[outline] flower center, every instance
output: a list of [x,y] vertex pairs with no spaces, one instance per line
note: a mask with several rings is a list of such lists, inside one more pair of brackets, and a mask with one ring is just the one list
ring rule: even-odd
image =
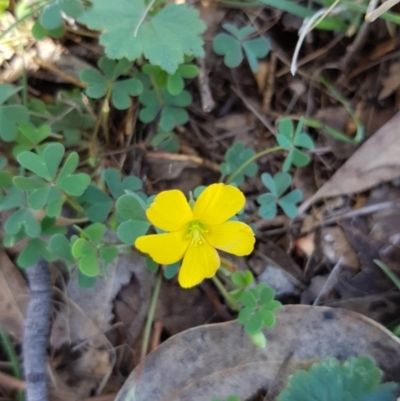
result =
[[203,235],[208,231],[202,223],[196,220],[193,221],[192,221],[188,224],[187,233],[187,237],[190,237],[191,239],[192,244],[196,245],[200,245],[204,242],[204,238]]

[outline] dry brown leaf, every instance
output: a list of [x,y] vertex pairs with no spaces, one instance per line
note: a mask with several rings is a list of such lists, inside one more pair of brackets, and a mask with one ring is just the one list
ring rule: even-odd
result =
[[302,204],[299,209],[299,213],[303,212],[313,203],[319,199],[351,194],[364,191],[377,185],[383,182],[389,181],[400,176],[400,113],[398,113],[383,126],[357,150],[321,188],[309,199]]
[[[325,307],[313,307],[302,305],[288,305],[278,311],[276,327],[265,332],[268,340],[267,349],[256,348],[245,334],[242,326],[234,322],[203,326],[191,329],[172,337],[160,346],[145,359],[144,363],[133,371],[115,401],[173,401],[203,401],[217,397],[223,399],[232,394],[236,394],[242,399],[247,399],[262,389],[268,390],[268,399],[275,399],[286,383],[287,377],[299,368],[307,367],[312,363],[326,357],[335,357],[342,361],[351,356],[370,355],[386,375],[385,380],[400,382],[400,372],[398,365],[400,354],[400,340],[379,324],[357,313],[344,310]],[[290,360],[284,362],[290,354]]]
[[388,76],[383,79],[382,82],[382,89],[379,95],[378,100],[382,100],[386,98],[395,92],[400,86],[400,63],[395,63],[390,66],[390,67]]
[[20,272],[11,261],[4,250],[0,250],[0,323],[7,333],[19,340],[22,340],[22,330],[24,315],[28,298],[28,289],[25,281]]
[[141,302],[141,307],[138,313],[138,319],[135,323],[138,327],[139,333],[145,317],[147,307],[146,303],[150,295],[153,275],[146,269],[144,258],[136,253],[132,252],[126,255],[121,255],[108,267],[106,280],[99,278],[94,288],[84,289],[79,287],[76,279],[71,280],[66,291],[67,303],[58,314],[52,327],[51,342],[56,349],[67,343],[77,344],[101,333],[108,329],[113,316],[113,301],[122,286],[130,282],[133,273],[140,284],[141,291],[137,295]]

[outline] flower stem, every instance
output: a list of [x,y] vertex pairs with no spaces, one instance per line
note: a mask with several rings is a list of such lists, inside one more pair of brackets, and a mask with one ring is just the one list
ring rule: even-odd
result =
[[225,299],[228,303],[231,308],[239,312],[241,308],[239,306],[226,289],[223,284],[216,275],[211,278],[211,279],[221,294]]
[[250,158],[235,170],[228,178],[226,182],[228,184],[232,183],[233,180],[249,165],[253,162],[262,157],[266,155],[283,149],[280,145],[275,147],[269,148],[256,154],[252,157]]
[[148,348],[153,321],[156,307],[160,291],[162,281],[163,273],[163,269],[159,267],[159,270],[157,274],[154,288],[147,317],[146,324],[144,330],[142,345],[141,352],[141,360],[146,356]]

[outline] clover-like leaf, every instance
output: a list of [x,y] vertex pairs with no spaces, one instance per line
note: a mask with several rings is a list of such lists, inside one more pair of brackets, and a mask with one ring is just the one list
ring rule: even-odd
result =
[[277,401],[300,401],[307,400],[311,398],[316,401],[334,401],[338,400],[349,401],[391,401],[395,400],[395,391],[398,385],[392,382],[388,383],[382,383],[383,374],[372,359],[368,357],[361,356],[348,358],[343,364],[334,358],[328,358],[313,364],[308,371],[300,370],[293,374],[289,379],[287,387],[278,396]]
[[275,217],[277,213],[277,206],[278,204],[288,217],[293,218],[297,216],[297,203],[301,202],[302,196],[301,191],[297,189],[290,192],[284,196],[282,196],[290,186],[292,181],[291,176],[287,173],[280,172],[273,177],[267,173],[262,174],[261,177],[263,183],[272,193],[261,194],[257,199],[257,201],[260,205],[259,213],[262,218],[266,220],[269,220]]
[[[18,124],[27,124],[29,121],[29,113],[28,109],[24,106],[16,104],[5,105],[1,105],[2,102],[0,102],[0,138],[7,142],[11,142],[17,137],[18,129]],[[4,85],[0,85],[0,101],[2,98],[5,100],[11,96],[8,86],[4,90]]]
[[50,36],[50,37],[55,38],[60,38],[64,35],[65,31],[64,25],[63,24],[56,28],[51,30],[46,29],[40,22],[40,20],[36,20],[31,30],[32,35],[35,39],[39,41],[44,39]]
[[71,244],[65,235],[61,234],[55,234],[50,238],[49,243],[49,250],[55,255],[66,262],[67,266],[72,266],[75,260],[72,254],[71,249]]
[[39,222],[35,218],[29,209],[21,209],[14,212],[7,220],[4,227],[5,232],[9,235],[15,235],[19,233],[23,229],[28,236],[34,238],[39,236],[41,232],[41,226]]
[[21,153],[25,151],[29,151],[37,146],[48,137],[51,133],[51,127],[46,124],[41,125],[38,127],[31,123],[19,125],[19,132],[16,139],[17,145],[13,149],[13,155],[16,157]]
[[40,22],[43,27],[48,30],[54,30],[60,27],[63,23],[63,19],[62,14],[64,13],[68,16],[75,19],[81,15],[84,9],[83,4],[81,0],[51,0],[47,6],[44,9],[40,17]]
[[315,148],[312,138],[306,133],[302,132],[304,124],[304,116],[299,121],[295,131],[293,121],[288,118],[285,118],[280,121],[278,127],[277,140],[279,144],[283,149],[288,150],[288,154],[281,169],[286,172],[290,169],[291,165],[298,167],[302,167],[306,165],[311,161],[310,156],[298,148],[311,149]]
[[117,201],[116,208],[118,212],[126,221],[124,221],[118,226],[117,233],[118,237],[124,242],[132,245],[138,237],[145,235],[149,228],[150,224],[146,216],[143,201],[139,196],[134,193],[130,193],[120,197]]
[[47,145],[37,153],[29,151],[20,153],[17,158],[20,164],[37,175],[30,177],[14,177],[13,182],[16,187],[29,193],[28,198],[28,204],[33,209],[38,210],[47,205],[46,212],[49,217],[57,217],[61,212],[61,208],[67,196],[81,196],[90,183],[90,177],[84,173],[73,174],[77,167],[79,162],[79,156],[75,151],[69,155],[57,176],[57,172],[65,152],[65,148],[61,144],[55,143]]
[[[256,287],[244,289],[241,294],[239,301],[243,306],[238,315],[238,322],[244,325],[244,328],[247,334],[251,336],[256,336],[260,332],[262,327],[269,328],[275,324],[275,318],[274,311],[282,306],[279,301],[274,300],[274,291],[269,287],[263,283],[256,285]],[[264,344],[266,339],[261,336],[263,338],[256,338],[258,342]]]
[[78,260],[78,266],[81,273],[88,277],[97,277],[100,273],[100,269],[114,260],[118,253],[117,248],[103,244],[102,240],[106,230],[105,225],[100,223],[94,223],[85,228],[81,233],[81,238],[72,238],[72,243],[71,252],[73,257]]
[[251,69],[254,73],[258,71],[258,60],[266,56],[270,50],[270,42],[265,38],[261,37],[253,39],[247,39],[250,35],[254,34],[256,30],[250,26],[245,26],[239,29],[235,26],[231,24],[224,24],[223,28],[231,34],[221,33],[214,38],[213,45],[213,49],[216,54],[224,56],[224,62],[227,67],[232,68],[238,67],[242,63],[245,54]]
[[116,199],[124,194],[126,190],[133,191],[137,191],[142,189],[143,185],[142,181],[138,177],[134,176],[128,176],[122,179],[120,171],[114,168],[109,168],[105,170],[104,177],[105,181],[113,197]]
[[249,160],[255,155],[254,151],[244,146],[243,142],[235,142],[231,148],[229,148],[224,157],[225,162],[221,164],[220,169],[221,173],[225,175],[230,175],[230,181],[240,186],[244,181],[245,177],[251,177],[255,176],[258,170],[257,164],[252,161],[250,163]]
[[104,74],[103,76],[99,71],[90,68],[84,69],[80,72],[80,79],[90,86],[86,89],[86,93],[89,97],[97,99],[104,97],[108,91],[111,91],[111,101],[115,108],[122,110],[129,108],[131,104],[131,100],[130,96],[137,96],[142,92],[143,88],[141,81],[135,78],[122,79],[117,81],[117,78],[121,75],[127,73],[132,65],[133,64],[125,59],[117,61],[111,60],[105,57],[103,57],[98,60],[98,65]]
[[160,129],[164,132],[170,132],[178,125],[184,124],[189,120],[189,116],[187,112],[184,108],[190,105],[192,101],[190,93],[184,90],[178,96],[173,96],[165,89],[158,92],[157,94],[156,90],[146,90],[139,96],[140,103],[144,106],[139,113],[139,120],[145,123],[153,121],[158,115],[160,116],[159,125]]
[[78,202],[84,206],[86,214],[90,221],[95,222],[103,222],[106,220],[114,205],[114,202],[112,198],[95,185],[89,185],[83,194],[78,198]]
[[179,66],[174,74],[169,74],[161,68],[150,64],[147,64],[142,67],[142,71],[147,74],[153,76],[156,86],[161,89],[167,88],[169,93],[174,96],[176,96],[180,94],[184,88],[184,79],[195,78],[198,74],[198,67],[192,64],[183,64],[179,65]]
[[144,55],[153,65],[157,65],[170,74],[174,74],[180,64],[184,63],[184,56],[189,55],[200,57],[204,57],[203,41],[200,35],[205,31],[206,27],[199,17],[198,11],[183,4],[169,4],[156,13],[147,14],[147,3],[143,0],[116,0],[112,2],[108,0],[96,0],[91,8],[87,9],[80,18],[80,22],[86,24],[89,28],[99,30],[103,32],[100,37],[100,43],[104,46],[107,56],[112,59],[120,59],[125,57],[129,60],[133,61]]
[[165,133],[160,129],[159,129],[156,135],[152,138],[151,143],[151,144],[154,148],[162,150],[169,153],[178,153],[179,149],[179,140],[176,134],[172,132]]
[[42,258],[49,262],[56,260],[57,256],[53,255],[47,248],[47,243],[43,240],[39,238],[32,238],[28,243],[20,254],[17,259],[17,265],[22,268],[27,268],[35,264]]

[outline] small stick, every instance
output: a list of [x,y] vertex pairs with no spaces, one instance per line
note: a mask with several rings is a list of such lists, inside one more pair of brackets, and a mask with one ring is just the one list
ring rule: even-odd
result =
[[191,155],[177,154],[173,154],[162,152],[148,152],[146,155],[147,158],[157,159],[161,159],[175,161],[190,161],[196,164],[201,165],[210,169],[217,172],[221,172],[218,164],[212,162],[197,156]]
[[34,62],[40,67],[45,69],[54,74],[58,76],[67,82],[68,82],[80,88],[86,89],[87,85],[82,82],[78,79],[71,75],[63,71],[54,65],[40,58],[35,56],[36,57],[32,57],[33,62]]
[[47,350],[50,325],[51,297],[51,288],[50,275],[47,262],[41,259],[33,266],[26,270],[30,288],[30,298],[27,309],[23,333],[23,367],[26,384],[26,401],[48,401],[47,376],[46,370],[47,360]]
[[161,336],[163,328],[163,323],[160,321],[155,321],[153,324],[153,334],[150,346],[150,352],[156,349],[159,345],[161,340]]
[[215,106],[215,102],[213,98],[209,83],[205,62],[203,58],[198,58],[197,61],[199,68],[198,80],[200,91],[201,100],[202,106],[202,110],[207,113],[211,112]]
[[9,375],[2,372],[0,372],[0,386],[8,388],[12,390],[16,390],[23,391],[26,389],[26,384],[24,381]]

